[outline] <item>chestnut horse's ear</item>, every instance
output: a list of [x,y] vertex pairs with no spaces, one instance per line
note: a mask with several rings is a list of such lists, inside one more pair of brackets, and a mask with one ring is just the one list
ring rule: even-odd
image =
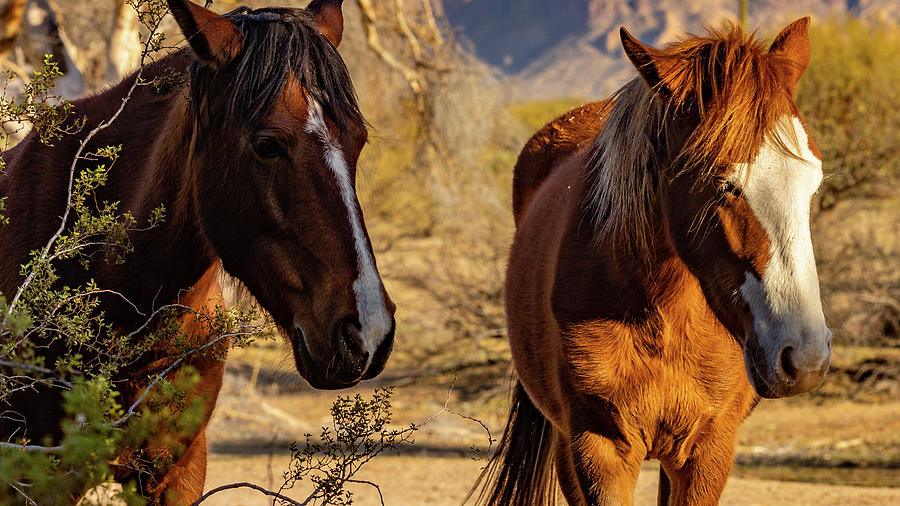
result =
[[810,60],[810,43],[808,29],[810,21],[810,17],[804,17],[792,23],[782,30],[773,42],[768,53],[775,56],[784,61],[782,76],[784,83],[792,94],[801,76],[807,67]]
[[241,39],[240,31],[230,20],[188,0],[166,0],[170,9],[188,42],[199,60],[215,68],[225,63],[235,56],[240,49]]
[[344,24],[343,16],[341,8],[343,0],[313,0],[306,9],[314,15],[319,32],[329,40],[335,48],[338,47],[342,39]]
[[625,53],[650,87],[668,93],[663,83],[664,76],[673,69],[676,60],[667,56],[664,52],[642,43],[632,36],[625,28],[620,27],[620,36]]

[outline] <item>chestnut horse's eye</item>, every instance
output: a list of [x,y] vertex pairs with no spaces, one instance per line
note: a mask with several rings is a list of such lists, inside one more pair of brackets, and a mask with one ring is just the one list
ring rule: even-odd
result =
[[719,190],[722,193],[727,193],[732,195],[736,197],[741,197],[742,193],[741,189],[732,182],[727,180],[725,180],[720,183]]
[[271,159],[278,158],[284,155],[284,150],[280,144],[275,138],[268,136],[258,136],[253,138],[252,143],[252,148],[256,155],[264,159]]

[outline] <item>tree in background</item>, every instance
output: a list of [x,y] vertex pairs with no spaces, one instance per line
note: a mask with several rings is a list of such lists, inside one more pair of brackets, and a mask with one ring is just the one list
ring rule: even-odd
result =
[[[897,268],[897,257],[900,253],[900,227],[897,220],[898,193],[896,189],[900,183],[900,86],[900,29],[895,26],[853,19],[816,22],[811,28],[811,61],[796,90],[797,103],[822,154],[825,176],[814,211],[814,237],[824,300],[832,324],[837,330],[835,342],[870,346],[900,346],[900,272]],[[878,366],[892,368],[894,377],[900,377],[900,364]]]
[[799,107],[809,123],[812,135],[822,151],[826,172],[818,208],[824,210],[832,209],[838,202],[855,197],[896,197],[896,188],[900,178],[900,87],[896,86],[900,79],[900,31],[895,27],[850,19],[815,24],[811,31],[811,63],[800,82],[796,93]]

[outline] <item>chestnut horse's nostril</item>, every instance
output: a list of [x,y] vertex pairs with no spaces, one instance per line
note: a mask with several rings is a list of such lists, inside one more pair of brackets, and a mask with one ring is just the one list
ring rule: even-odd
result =
[[792,395],[807,392],[816,388],[821,384],[828,369],[828,360],[822,361],[814,365],[798,362],[797,353],[793,347],[788,346],[783,349],[779,360],[780,370],[779,378],[786,389],[785,393]]
[[796,381],[798,373],[798,371],[791,358],[791,354],[794,349],[791,345],[782,350],[780,357],[780,363],[782,371],[788,383],[792,383]]

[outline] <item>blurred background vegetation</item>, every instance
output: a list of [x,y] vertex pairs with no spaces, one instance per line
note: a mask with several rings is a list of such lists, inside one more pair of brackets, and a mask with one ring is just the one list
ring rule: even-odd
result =
[[[500,423],[505,407],[509,361],[503,314],[502,289],[506,258],[513,231],[510,203],[512,168],[520,149],[535,130],[572,107],[602,96],[544,97],[522,101],[507,74],[479,60],[445,15],[441,0],[429,2],[344,1],[346,28],[341,50],[354,79],[364,113],[371,124],[370,141],[361,158],[358,189],[366,221],[387,288],[398,305],[397,345],[385,377],[401,386],[415,377],[445,385],[454,371],[462,370],[456,389],[475,414],[491,425]],[[835,333],[834,368],[816,398],[876,402],[900,397],[900,117],[900,29],[895,22],[837,16],[812,21],[812,61],[797,90],[797,103],[824,158],[826,180],[814,206],[813,232],[826,315]],[[115,0],[30,0],[53,8],[66,35],[63,44],[87,91],[100,90],[109,80],[116,18]],[[275,392],[302,389],[284,353],[275,345],[237,355],[232,369]],[[28,69],[39,50],[23,31],[3,57],[16,68]],[[900,442],[895,435],[864,443],[877,465],[900,462]],[[210,8],[222,12],[244,4],[254,7],[271,5],[273,0],[215,1]],[[758,27],[760,36],[771,38],[784,24]],[[170,43],[183,39],[173,24],[169,24]],[[279,0],[277,4],[304,7],[306,0]],[[282,363],[261,371],[260,363]],[[580,68],[579,73],[591,75],[593,68]]]
[[[514,83],[503,72],[482,62],[470,51],[471,45],[445,16],[443,1],[345,2],[346,29],[341,51],[350,69],[373,135],[360,163],[359,192],[382,272],[400,308],[396,365],[440,369],[507,361],[501,292],[506,253],[513,231],[510,207],[511,173],[517,154],[529,136],[543,124],[576,105],[603,97],[557,97],[518,101]],[[826,179],[814,209],[814,236],[826,309],[839,345],[900,347],[900,202],[897,189],[900,177],[900,55],[900,29],[890,22],[839,17],[814,20],[811,30],[813,58],[797,92],[797,102],[824,157]],[[115,77],[110,61],[116,60],[124,0],[4,0],[0,5],[20,3],[49,12],[58,21],[57,43],[47,45],[47,35],[35,34],[35,15],[25,15],[27,25],[9,45],[3,57],[16,68],[26,69],[49,51],[80,76],[84,91],[98,90]],[[223,12],[239,5],[267,6],[270,0],[216,1],[210,7]],[[182,37],[169,21],[170,42],[179,42]],[[778,25],[760,28],[761,37],[780,29]],[[305,0],[279,2],[302,7]]]

